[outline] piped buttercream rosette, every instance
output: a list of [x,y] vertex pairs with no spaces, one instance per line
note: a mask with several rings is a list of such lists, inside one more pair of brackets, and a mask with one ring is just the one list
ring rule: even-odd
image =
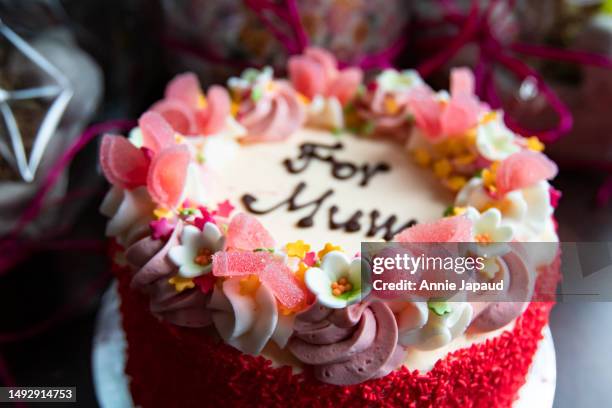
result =
[[180,220],[167,240],[156,240],[149,236],[142,239],[129,247],[126,252],[127,261],[134,271],[131,286],[135,289],[146,293],[149,297],[149,303],[151,312],[161,319],[180,326],[193,327],[201,327],[208,326],[211,322],[211,313],[206,307],[210,297],[194,286],[178,291],[168,281],[178,276],[178,269],[168,256],[168,252],[180,245],[180,236],[184,228],[183,224]]
[[398,345],[398,330],[394,315],[386,304],[379,302],[366,302],[340,309],[332,309],[316,304],[298,315],[295,324],[295,333],[288,345],[290,352],[303,363],[313,367],[315,377],[324,382],[339,385],[357,384],[367,380],[384,376],[401,364],[405,355],[404,349]]

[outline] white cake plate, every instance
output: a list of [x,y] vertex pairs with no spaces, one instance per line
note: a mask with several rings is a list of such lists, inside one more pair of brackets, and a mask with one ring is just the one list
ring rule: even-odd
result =
[[[122,329],[119,310],[119,297],[117,291],[117,284],[115,281],[103,296],[102,303],[97,319],[92,352],[92,368],[95,391],[99,403],[102,408],[133,408],[133,404],[129,390],[128,379],[124,372],[126,357],[126,342],[124,333]],[[525,384],[519,392],[519,399],[514,403],[514,408],[529,408],[534,407],[541,408],[552,407],[554,396],[556,380],[556,362],[554,346],[550,330],[547,325],[543,331],[544,337],[536,354]]]

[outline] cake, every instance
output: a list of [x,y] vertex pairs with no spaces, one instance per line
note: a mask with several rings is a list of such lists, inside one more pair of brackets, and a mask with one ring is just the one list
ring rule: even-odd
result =
[[387,300],[367,293],[362,276],[361,242],[465,242],[484,246],[496,243],[550,242],[555,250],[509,258],[499,255],[492,273],[478,275],[482,281],[492,281],[503,269],[512,270],[532,262],[534,294],[553,281],[559,270],[556,229],[553,213],[559,194],[549,183],[558,168],[544,155],[538,138],[523,138],[505,127],[502,112],[491,109],[474,95],[474,78],[466,67],[451,71],[450,92],[431,90],[414,71],[385,70],[366,82],[359,68],[339,68],[334,57],[324,50],[311,47],[287,62],[288,79],[277,79],[270,68],[246,70],[241,77],[229,79],[227,87],[212,86],[204,93],[195,74],[180,74],[167,85],[165,96],[145,113],[129,136],[104,135],[100,152],[101,167],[112,187],[100,209],[109,219],[107,231],[121,302],[122,324],[128,343],[126,371],[134,404],[143,407],[194,406],[511,406],[526,379],[553,301],[478,304],[429,298]]

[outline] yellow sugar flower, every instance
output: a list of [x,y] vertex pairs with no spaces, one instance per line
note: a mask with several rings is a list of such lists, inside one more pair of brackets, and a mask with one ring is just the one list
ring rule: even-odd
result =
[[448,188],[455,192],[459,191],[460,189],[464,187],[467,182],[467,181],[466,177],[462,176],[452,176],[447,179],[446,180],[446,184]]
[[527,148],[533,151],[539,152],[543,151],[545,147],[543,143],[541,142],[537,136],[533,136],[526,139],[526,144]]
[[288,256],[293,257],[303,258],[310,249],[310,245],[306,244],[303,240],[299,240],[292,243],[286,244],[285,248]]
[[426,167],[430,164],[432,159],[430,154],[426,149],[422,148],[418,148],[412,151],[412,153],[415,161],[419,166]]
[[435,175],[440,178],[444,179],[446,178],[451,174],[452,168],[450,161],[446,159],[442,159],[436,161],[433,166],[433,170]]
[[180,276],[176,275],[178,276],[171,277],[168,281],[169,284],[174,286],[175,290],[180,293],[181,292],[187,289],[195,288],[195,284],[191,278],[184,278]]
[[327,254],[330,252],[335,251],[342,251],[342,247],[334,245],[333,244],[329,242],[325,244],[324,248],[317,253],[319,259],[321,259]]
[[161,207],[157,207],[153,212],[153,214],[157,220],[164,218],[169,219],[173,217],[173,212],[170,210]]
[[483,124],[490,122],[496,119],[497,117],[497,112],[495,111],[491,111],[487,113],[482,117],[481,122]]

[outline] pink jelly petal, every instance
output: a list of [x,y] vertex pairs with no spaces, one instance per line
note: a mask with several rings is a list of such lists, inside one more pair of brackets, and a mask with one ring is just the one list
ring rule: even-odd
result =
[[190,107],[195,108],[198,106],[202,92],[199,81],[196,75],[189,72],[178,75],[168,83],[165,92],[165,98],[170,99],[176,99],[182,101]]
[[214,276],[223,277],[247,276],[252,274],[259,275],[270,261],[271,257],[271,253],[264,251],[259,252],[241,251],[219,251],[213,255],[212,271]]
[[324,79],[323,80],[324,72],[320,65],[304,56],[294,56],[289,59],[288,68],[289,77],[294,88],[299,92],[309,98],[312,98],[317,95],[323,94],[327,85]]
[[480,106],[477,100],[471,96],[466,94],[461,94],[458,96],[452,98],[446,106],[440,118],[440,121],[442,134],[449,136],[457,136],[462,135],[477,124],[478,120],[478,114],[480,110]]
[[363,79],[363,72],[357,68],[349,68],[342,71],[330,85],[327,90],[327,96],[334,96],[344,105],[354,97]]
[[457,216],[453,217],[445,218],[434,222],[422,224],[418,224],[412,227],[405,229],[394,237],[392,241],[401,242],[423,243],[438,242],[470,242],[472,233],[472,223],[466,216]]
[[239,213],[233,217],[228,227],[226,238],[226,247],[231,249],[252,250],[263,248],[273,248],[275,244],[274,240],[268,232],[256,218],[250,215],[243,213]]
[[441,130],[440,117],[442,113],[442,108],[440,103],[435,98],[435,96],[432,91],[425,87],[413,90],[410,94],[410,99],[408,100],[408,104],[417,126],[430,141],[435,142],[441,137]]
[[184,135],[191,135],[196,133],[195,111],[186,104],[180,100],[174,99],[165,99],[154,104],[150,110],[158,113],[164,117],[164,118],[174,130],[174,131]]
[[513,154],[501,162],[496,174],[496,185],[498,192],[502,195],[510,191],[517,190],[531,186],[542,180],[548,180],[554,178],[558,172],[558,168],[556,164],[540,152],[528,151],[522,151]]
[[207,108],[198,112],[197,117],[199,132],[205,135],[217,132],[223,128],[231,109],[231,104],[229,95],[226,89],[218,85],[214,85],[208,90],[207,97]]
[[471,70],[465,67],[455,68],[451,70],[450,79],[450,89],[451,95],[455,96],[460,94],[473,95],[475,90],[474,80],[474,76]]
[[150,162],[145,153],[136,147],[125,138],[121,136],[113,135],[105,135],[102,140],[100,150],[100,161],[102,169],[108,181],[114,185],[130,189],[146,184],[148,167]]
[[159,113],[150,111],[143,114],[138,121],[142,134],[144,146],[150,149],[155,153],[157,153],[165,147],[174,143],[174,131],[168,122]]
[[293,309],[304,303],[305,303],[307,294],[304,288],[282,259],[268,252],[263,251],[259,252],[241,251],[219,251],[213,255],[213,262],[212,271],[214,276],[221,277],[235,277],[253,275],[257,275],[263,283],[265,283],[282,305],[289,309]]
[[176,208],[181,202],[186,183],[188,167],[190,163],[190,156],[188,148],[183,145],[176,145],[165,149],[158,153],[154,158],[148,173],[147,184],[149,192],[155,202],[167,208]]
[[334,79],[338,72],[337,65],[337,61],[333,54],[326,50],[321,48],[315,47],[309,47],[304,51],[304,55],[310,59],[318,64],[323,70],[324,78],[319,78],[329,85],[329,81]]
[[264,270],[259,273],[260,280],[268,286],[278,300],[280,304],[289,309],[294,309],[305,303],[307,295],[306,290],[282,259],[269,254],[271,259],[268,262]]

